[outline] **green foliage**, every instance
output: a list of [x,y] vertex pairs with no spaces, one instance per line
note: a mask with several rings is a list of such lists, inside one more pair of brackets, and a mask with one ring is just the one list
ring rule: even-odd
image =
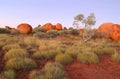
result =
[[42,71],[38,71],[34,70],[30,72],[29,79],[46,79],[45,76],[45,71],[41,70]]
[[46,75],[46,79],[64,79],[66,76],[64,69],[64,68],[61,64],[57,63],[47,63],[44,68],[44,69],[46,72],[45,77]]
[[70,30],[70,34],[75,35],[79,35],[79,30],[75,29],[71,29],[73,30]]
[[23,58],[17,57],[19,58],[13,58],[7,61],[5,67],[7,69],[13,69],[17,70],[24,69],[22,70],[32,69],[36,67],[36,65],[35,61],[29,58]]
[[46,51],[40,51],[42,52],[39,51],[33,54],[33,57],[39,59],[50,59],[54,58],[57,54],[58,52],[55,50],[50,50]]
[[46,32],[49,36],[50,37],[54,37],[59,35],[59,32],[56,30],[49,30]]
[[60,64],[67,64],[71,63],[73,59],[72,58],[70,55],[66,54],[58,54],[57,56],[56,54],[55,61],[62,63]]
[[43,32],[38,32],[33,35],[33,36],[41,38],[49,38],[49,35]]
[[85,52],[83,53],[79,53],[77,57],[77,60],[81,62],[81,63],[85,63],[89,64],[94,63],[98,63],[99,62],[99,58],[98,57],[95,53],[89,52]]
[[83,14],[79,14],[73,18],[75,19],[73,20],[78,20],[79,21],[83,20],[84,16]]
[[6,28],[0,28],[0,34],[3,33],[8,33],[6,34],[10,33],[10,31],[5,29]]
[[29,36],[31,37],[27,37],[23,39],[24,44],[26,44],[28,46],[36,47],[38,44],[39,39],[37,37],[33,37]]
[[4,45],[2,48],[2,49],[7,51],[13,48],[16,49],[21,47],[17,44],[6,44],[8,45]]
[[31,32],[34,33],[41,32],[45,33],[47,31],[42,28],[39,28],[39,27],[35,29]]
[[38,45],[39,43],[39,50],[42,51],[47,50],[56,49],[58,46],[59,44],[60,46],[61,42],[57,40],[39,40]]
[[8,59],[21,57],[22,58],[28,57],[30,55],[27,53],[28,52],[23,49],[18,48],[20,49],[14,49],[16,48],[10,50],[4,55],[4,59],[8,60]]
[[60,30],[62,31],[58,31],[59,35],[63,35],[71,33],[70,32],[70,30]]
[[74,58],[76,58],[79,52],[80,53],[80,51],[78,50],[81,50],[76,48],[78,47],[75,47],[71,46],[73,47],[68,47],[65,52],[67,54]]
[[15,79],[16,74],[15,73],[13,70],[6,70],[8,71],[4,71],[4,72],[0,74],[0,79]]
[[105,55],[106,54],[111,55],[115,53],[115,49],[111,47],[106,47],[104,48],[94,48],[93,50],[96,54],[101,55]]
[[35,70],[31,72],[30,73],[29,79],[67,79],[66,74],[64,70],[64,68],[61,64],[57,63],[51,63],[49,61],[41,71],[35,71]]
[[120,54],[117,52],[116,52],[112,55],[112,59],[116,62],[120,63]]

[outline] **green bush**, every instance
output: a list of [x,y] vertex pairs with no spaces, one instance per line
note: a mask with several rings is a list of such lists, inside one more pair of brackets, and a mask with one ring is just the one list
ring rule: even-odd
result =
[[44,70],[46,72],[45,75],[46,79],[64,79],[66,76],[64,69],[64,67],[59,63],[51,63],[49,62],[45,65]]
[[78,50],[81,50],[76,48],[78,47],[68,47],[65,52],[67,54],[74,58],[76,58],[78,54],[80,51]]
[[38,46],[38,41],[40,40],[36,37],[31,37],[33,36],[29,37],[25,37],[23,40],[25,41],[23,41],[25,45],[29,46],[34,47]]
[[70,55],[66,54],[58,54],[57,56],[56,54],[55,61],[62,63],[60,64],[67,64],[71,63],[73,59],[72,58]]
[[34,35],[34,33],[43,32],[45,33],[47,31],[42,28],[36,28],[38,29],[34,29],[32,32]]
[[17,70],[22,69],[27,70],[28,69],[32,69],[36,67],[36,65],[35,61],[29,58],[23,58],[17,57],[19,58],[13,58],[7,61],[5,67],[7,69],[13,69]]
[[54,37],[59,35],[59,32],[56,30],[49,30],[46,32],[50,37]]
[[29,57],[29,54],[27,53],[28,52],[23,49],[19,49],[21,48],[17,49],[12,49],[7,52],[4,56],[4,59],[8,60],[8,59],[20,57],[22,58]]
[[30,72],[29,79],[46,79],[45,76],[45,71],[41,70],[42,71],[38,71],[34,70]]
[[99,58],[98,57],[95,53],[90,52],[86,52],[84,53],[79,53],[77,57],[78,58],[76,59],[82,63],[88,63],[86,64],[94,63],[98,63],[99,62]]
[[71,34],[70,33],[70,31],[68,30],[60,30],[62,31],[58,31],[59,35]]
[[57,53],[56,50],[49,50],[47,51],[40,51],[42,52],[39,51],[33,54],[33,57],[39,59],[51,59],[55,57]]
[[0,74],[0,79],[15,79],[16,74],[15,73],[13,70],[6,70],[8,71],[4,71],[4,72]]
[[33,35],[33,36],[41,38],[49,38],[49,35],[43,32],[38,32]]
[[6,34],[10,33],[10,31],[5,29],[6,28],[0,28],[0,33],[8,33]]
[[8,45],[4,45],[2,48],[2,49],[7,51],[13,48],[16,49],[21,47],[17,44],[6,44]]
[[49,61],[41,71],[37,71],[35,70],[31,72],[30,73],[29,79],[67,79],[66,74],[64,70],[64,68],[61,64],[57,63],[51,63]]
[[79,35],[79,30],[75,29],[71,29],[73,30],[70,30],[70,34],[75,35]]
[[111,47],[107,47],[103,48],[94,48],[93,50],[96,54],[101,55],[106,55],[104,54],[111,55],[115,53],[115,49]]

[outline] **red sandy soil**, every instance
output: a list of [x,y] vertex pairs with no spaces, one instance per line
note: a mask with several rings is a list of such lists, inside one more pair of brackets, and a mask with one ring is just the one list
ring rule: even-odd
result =
[[70,64],[66,66],[65,65],[65,70],[67,71],[69,79],[120,79],[120,64],[116,63],[111,60],[111,57],[107,56],[100,56],[100,62],[97,64],[81,64],[80,62],[76,61],[74,61]]
[[[97,64],[83,64],[78,61],[74,60],[72,63],[65,66],[65,70],[69,78],[70,79],[120,79],[120,64],[118,63],[114,63],[116,62],[112,61],[110,56],[105,56],[105,55],[103,56],[99,56],[100,60],[101,61]],[[17,72],[17,76],[16,79],[30,79],[28,78],[29,76],[29,72],[31,71],[24,71],[22,70]],[[50,60],[35,60],[37,64],[38,65],[37,70],[41,70],[44,66],[46,62],[53,62]]]

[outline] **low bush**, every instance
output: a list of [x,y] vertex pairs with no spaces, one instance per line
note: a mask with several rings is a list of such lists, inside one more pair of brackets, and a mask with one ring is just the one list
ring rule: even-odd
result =
[[22,48],[17,44],[6,44],[8,45],[4,45],[2,48],[2,49],[7,51],[13,48],[15,49],[20,48]]
[[99,58],[98,57],[95,53],[89,52],[85,52],[83,53],[79,53],[77,57],[77,60],[81,62],[82,63],[90,64],[93,63],[98,63],[99,62]]
[[0,74],[0,79],[15,79],[16,75],[14,70],[6,70],[8,71],[4,71],[4,72]]
[[6,28],[0,28],[0,33],[5,33],[9,34],[10,32],[11,31],[4,29]]
[[23,49],[19,49],[21,48],[17,49],[12,49],[7,52],[4,56],[4,59],[8,60],[8,59],[21,57],[22,58],[29,57],[29,54],[27,53],[28,52]]
[[78,47],[68,47],[65,52],[67,54],[74,58],[76,58],[79,52],[80,54],[80,51],[78,50],[81,50],[76,48]]
[[45,76],[45,71],[41,70],[41,71],[34,70],[30,72],[29,79],[46,79]]
[[50,30],[46,32],[50,37],[54,37],[59,35],[59,32],[56,30]]
[[55,50],[50,50],[46,51],[40,51],[42,52],[39,51],[33,54],[33,57],[37,59],[51,59],[55,57],[57,53],[57,51]]
[[66,74],[64,70],[64,67],[59,63],[51,63],[49,61],[41,71],[37,71],[35,70],[31,72],[30,73],[29,79],[67,79]]
[[70,30],[70,34],[75,35],[79,35],[79,30],[75,29],[71,29],[73,30]]
[[45,33],[47,31],[42,28],[37,28],[33,30],[32,33],[35,34],[33,33],[44,32]]
[[106,47],[104,48],[95,48],[93,49],[94,53],[96,53],[98,55],[107,55],[105,54],[110,55],[111,55],[115,53],[115,49],[111,47]]
[[38,32],[33,35],[33,36],[41,38],[49,38],[49,35],[43,32]]
[[71,63],[73,59],[72,58],[70,55],[66,54],[58,54],[57,56],[56,54],[55,61],[62,63],[60,64],[67,64]]
[[19,58],[13,58],[7,61],[5,67],[6,69],[10,69],[21,70],[19,69],[27,70],[28,68],[28,70],[31,69],[32,69],[36,67],[36,65],[35,61],[29,58],[23,58],[17,57]]

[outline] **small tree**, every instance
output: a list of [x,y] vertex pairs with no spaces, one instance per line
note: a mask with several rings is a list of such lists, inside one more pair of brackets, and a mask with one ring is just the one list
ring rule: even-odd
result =
[[96,19],[94,13],[90,13],[90,15],[86,18],[85,19],[83,14],[78,14],[78,15],[74,17],[73,26],[79,28],[81,28],[80,23],[82,26],[83,28],[84,26],[83,30],[84,28],[84,33],[82,35],[83,42],[84,40],[85,42],[89,40],[90,40],[93,35],[92,28],[91,30],[92,26],[94,26],[96,22]]

